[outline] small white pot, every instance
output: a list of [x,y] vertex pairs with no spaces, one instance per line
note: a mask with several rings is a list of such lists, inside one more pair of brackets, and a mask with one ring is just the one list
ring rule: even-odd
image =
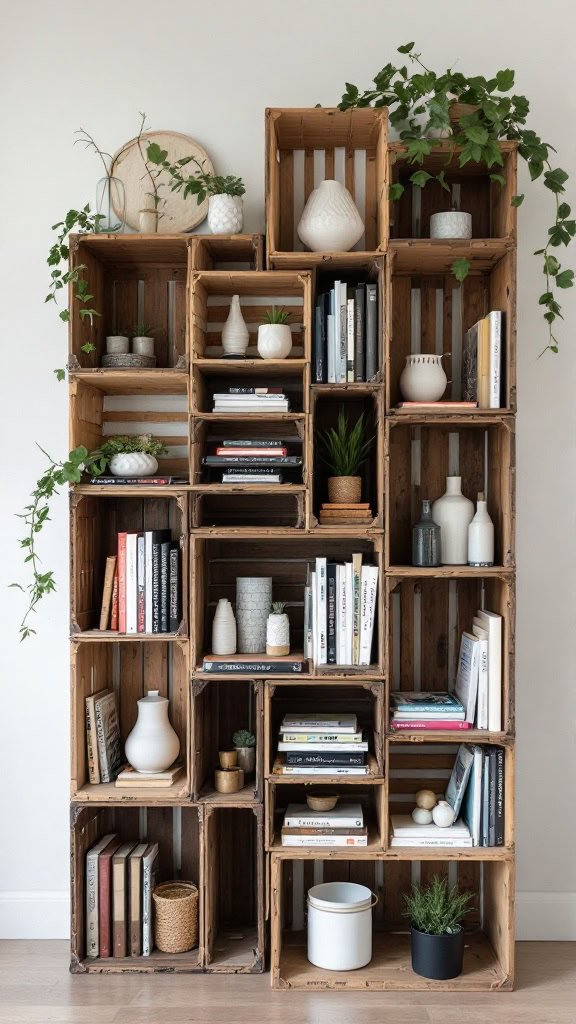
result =
[[179,738],[170,723],[168,716],[169,699],[160,696],[159,691],[148,691],[147,696],[138,700],[138,716],[136,724],[126,740],[125,749],[126,758],[136,771],[149,774],[165,771],[173,764],[179,752],[180,746]]
[[285,359],[289,354],[292,347],[292,333],[289,324],[273,324],[267,323],[259,326],[258,331],[258,340],[257,347],[259,355],[264,359]]
[[154,338],[145,336],[137,336],[132,339],[132,352],[139,355],[154,357]]
[[423,354],[413,354],[406,357],[406,365],[401,375],[399,383],[400,389],[405,400],[415,402],[435,402],[441,399],[447,386],[447,377],[441,363],[442,355]]
[[208,225],[212,234],[236,234],[242,232],[243,222],[243,197],[224,194],[218,194],[209,197]]
[[121,477],[140,477],[149,476],[155,474],[158,468],[158,463],[155,457],[144,453],[137,452],[133,453],[122,453],[114,455],[111,459],[109,468],[112,474]]
[[129,353],[129,338],[124,336],[108,336],[106,339],[106,349],[108,354],[114,354]]
[[290,650],[290,635],[289,618],[286,613],[270,613],[267,620],[266,633],[266,653],[270,656],[284,656],[289,654]]
[[139,229],[141,233],[157,233],[158,223],[158,212],[153,209],[145,209],[139,211]]
[[472,237],[472,217],[469,213],[457,211],[446,211],[430,215],[430,238],[458,239],[467,239]]

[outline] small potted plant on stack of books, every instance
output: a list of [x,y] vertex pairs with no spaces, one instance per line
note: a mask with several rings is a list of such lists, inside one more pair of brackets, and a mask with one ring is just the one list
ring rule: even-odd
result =
[[352,427],[342,408],[338,416],[336,429],[332,428],[318,434],[321,447],[321,456],[331,475],[328,478],[328,491],[329,503],[322,505],[319,518],[321,525],[352,523],[356,525],[368,525],[373,521],[369,503],[361,504],[362,490],[362,480],[360,472],[367,458],[374,439],[365,437],[364,413],[360,415]]

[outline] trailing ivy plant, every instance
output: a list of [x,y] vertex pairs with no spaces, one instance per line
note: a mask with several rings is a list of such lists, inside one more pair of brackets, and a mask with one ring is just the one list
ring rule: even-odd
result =
[[[542,178],[544,186],[554,195],[554,219],[545,245],[534,253],[542,258],[546,287],[539,299],[548,328],[548,340],[544,350],[558,351],[558,341],[554,333],[554,323],[562,314],[557,291],[573,287],[574,272],[564,268],[553,251],[564,245],[568,246],[576,233],[576,220],[572,219],[570,206],[561,200],[569,174],[550,163],[550,154],[557,151],[532,130],[525,127],[530,104],[524,95],[508,95],[514,86],[515,74],[512,69],[499,70],[492,79],[480,75],[469,77],[451,68],[438,75],[421,61],[422,54],[414,52],[414,41],[397,48],[399,53],[407,56],[415,69],[412,74],[404,63],[400,68],[388,62],[375,76],[372,87],[362,92],[349,82],[339,105],[340,110],[370,106],[391,108],[390,123],[399,130],[400,139],[405,142],[408,163],[422,166],[427,156],[448,137],[453,147],[460,147],[459,162],[461,167],[471,161],[485,164],[490,172],[490,179],[501,187],[507,183],[498,169],[503,163],[498,139],[518,141],[518,153],[526,160],[531,180]],[[449,192],[444,169],[434,176],[421,166],[410,177],[411,183],[422,188],[433,178]],[[469,260],[459,258],[451,266],[458,281],[465,280],[470,268]],[[456,123],[451,123],[450,107],[455,102],[477,108],[461,114]],[[401,183],[390,184],[389,199],[398,200],[405,189]],[[521,205],[525,195],[514,195],[511,201],[514,208]],[[441,134],[445,139],[430,136]]]
[[[158,166],[169,175],[171,192],[183,190],[183,199],[195,194],[199,206],[207,196],[226,194],[232,196],[242,196],[245,192],[245,187],[241,178],[230,176],[215,176],[204,172],[204,161],[200,162],[195,157],[191,156],[181,158],[172,163],[168,158],[168,152],[160,147],[156,142],[148,143],[147,152],[148,162]],[[191,163],[195,164],[198,172],[187,176],[182,173],[182,169]]]

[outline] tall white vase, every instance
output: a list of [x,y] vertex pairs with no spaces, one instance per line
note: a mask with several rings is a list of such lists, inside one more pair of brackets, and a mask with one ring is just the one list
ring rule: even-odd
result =
[[236,606],[238,653],[263,653],[266,649],[266,624],[272,601],[272,577],[238,577],[236,581]]
[[179,753],[180,745],[179,738],[170,723],[168,716],[169,700],[159,695],[159,691],[148,691],[147,696],[138,700],[138,716],[136,724],[126,740],[125,747],[126,758],[136,771],[146,774],[151,774],[164,771],[171,766]]
[[237,631],[236,622],[230,601],[226,599],[220,599],[217,606],[213,622],[212,635],[212,653],[218,655],[230,655],[236,653],[237,645]]
[[313,251],[333,252],[338,251],[349,251],[360,239],[364,231],[364,224],[349,191],[336,180],[326,179],[310,194],[297,229],[299,239]]
[[225,356],[244,357],[249,339],[249,333],[241,311],[239,295],[233,295],[231,301],[229,314],[222,331],[222,344]]
[[483,567],[492,566],[494,562],[494,526],[487,510],[487,503],[484,499],[484,495],[481,491],[478,496],[477,511],[468,528],[468,562],[469,566]]
[[289,654],[290,650],[290,631],[289,618],[287,613],[277,613],[271,612],[267,620],[266,641],[266,653],[271,656],[284,656]]
[[464,496],[461,491],[461,476],[448,476],[447,481],[447,488],[445,494],[434,502],[432,510],[432,518],[441,528],[441,564],[453,565],[467,564],[468,558],[468,527],[474,515],[474,503]]

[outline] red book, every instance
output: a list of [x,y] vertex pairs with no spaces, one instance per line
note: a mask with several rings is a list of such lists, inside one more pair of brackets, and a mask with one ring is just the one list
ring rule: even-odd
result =
[[113,631],[118,631],[118,568],[116,564],[116,568],[113,583],[111,609],[111,620],[110,629]]
[[98,860],[98,896],[99,918],[98,922],[99,942],[99,957],[111,957],[111,872],[113,856],[121,844],[121,839],[113,839],[100,854]]
[[286,447],[264,448],[257,448],[253,447],[247,448],[218,447],[216,450],[216,455],[224,455],[237,456],[241,455],[252,456],[284,456],[288,454],[288,450]]
[[416,730],[420,729],[427,730],[465,730],[471,728],[471,723],[462,721],[442,720],[429,721],[415,720],[404,720],[400,721],[392,721],[390,724],[392,730]]

